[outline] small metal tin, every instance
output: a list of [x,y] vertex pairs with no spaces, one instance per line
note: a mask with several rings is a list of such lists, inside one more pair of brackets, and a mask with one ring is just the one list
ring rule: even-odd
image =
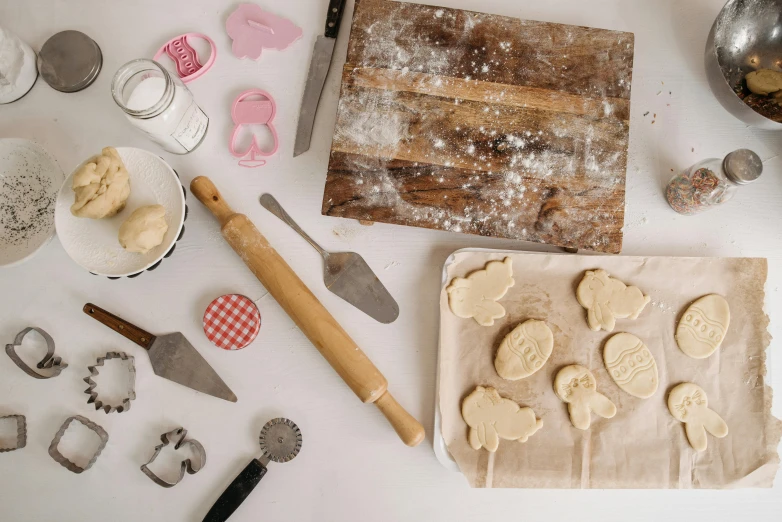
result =
[[728,179],[736,184],[743,185],[753,182],[759,178],[763,170],[763,164],[761,158],[755,153],[748,149],[739,149],[727,155],[724,161],[724,167],[725,173]]
[[41,76],[47,84],[56,90],[68,93],[81,91],[93,83],[101,70],[103,59],[101,50],[97,43],[82,32],[71,30],[66,30],[53,35],[45,42],[38,55],[38,68]]

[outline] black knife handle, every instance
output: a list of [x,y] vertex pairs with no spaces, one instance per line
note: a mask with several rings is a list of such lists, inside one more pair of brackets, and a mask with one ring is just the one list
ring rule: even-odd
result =
[[325,36],[331,38],[337,38],[338,33],[342,18],[346,0],[330,0],[326,22]]
[[267,472],[267,468],[256,458],[250,462],[225,490],[211,508],[202,522],[223,522],[227,520],[242,503],[257,485]]

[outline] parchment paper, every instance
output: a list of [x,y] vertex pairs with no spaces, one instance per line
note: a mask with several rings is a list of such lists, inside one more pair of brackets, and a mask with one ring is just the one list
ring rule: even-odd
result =
[[[672,258],[488,253],[467,252],[455,254],[455,262],[447,267],[448,280],[484,267],[487,261],[512,256],[515,284],[501,301],[507,315],[490,327],[479,326],[473,319],[460,319],[450,311],[444,287],[441,293],[440,403],[443,437],[452,456],[473,487],[589,488],[696,488],[771,487],[779,464],[777,449],[782,431],[782,422],[771,416],[771,388],[765,385],[765,351],[769,343],[768,319],[763,310],[767,263],[766,259],[732,258]],[[467,438],[468,427],[460,415],[461,402],[477,385],[492,386],[503,396],[532,408],[545,426],[525,443],[502,440],[496,454],[470,448]],[[587,327],[586,312],[575,299],[575,290],[585,270],[601,268],[628,284],[638,286],[652,299],[637,320],[620,319],[614,332],[593,332]],[[621,390],[608,375],[602,360],[602,345],[612,334],[624,331],[635,334],[645,342],[657,362],[660,383],[657,391],[650,399],[638,399]],[[693,300],[714,292],[728,299],[732,316],[728,332],[720,349],[707,359],[698,360],[687,357],[676,345],[674,334],[679,317]],[[517,324],[531,318],[545,320],[554,333],[555,347],[547,364],[534,375],[519,381],[506,381],[498,376],[492,363],[500,342]],[[590,368],[597,380],[597,389],[615,403],[619,412],[612,420],[593,416],[590,430],[576,430],[570,423],[565,404],[556,397],[552,385],[556,371],[573,362]],[[666,407],[667,394],[674,385],[687,381],[695,382],[706,391],[710,407],[724,418],[731,432],[723,440],[708,435],[708,450],[698,454],[688,445],[683,424],[673,418]]]

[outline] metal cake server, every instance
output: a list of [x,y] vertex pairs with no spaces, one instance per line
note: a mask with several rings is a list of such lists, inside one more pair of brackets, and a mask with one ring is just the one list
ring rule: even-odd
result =
[[157,375],[200,392],[231,402],[237,402],[236,396],[208,363],[180,332],[159,336],[155,336],[128,322],[88,302],[83,309],[85,313],[145,349],[149,355],[153,371]]
[[330,66],[346,0],[330,0],[327,14],[325,34],[317,37],[313,52],[301,105],[294,148],[294,158],[309,150],[314,122],[319,102]]
[[263,194],[260,199],[261,205],[292,228],[320,253],[324,261],[324,283],[329,290],[371,317],[382,323],[387,324],[396,320],[399,314],[399,307],[397,303],[365,261],[359,254],[352,252],[329,253],[321,247],[294,222],[290,216],[270,194]]
[[275,418],[266,423],[261,430],[259,441],[263,454],[260,459],[253,459],[232,482],[220,496],[204,518],[202,522],[225,522],[249,495],[268,471],[267,466],[270,461],[281,463],[288,462],[297,456],[302,446],[302,437],[301,432],[297,425],[287,418]]

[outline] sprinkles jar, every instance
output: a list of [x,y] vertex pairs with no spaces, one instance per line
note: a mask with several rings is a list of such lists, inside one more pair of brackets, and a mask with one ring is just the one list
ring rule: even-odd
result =
[[693,215],[709,208],[723,204],[733,197],[738,186],[750,183],[756,180],[762,173],[762,162],[757,154],[747,149],[740,149],[731,153],[723,160],[713,158],[702,161],[694,165],[684,172],[673,177],[666,188],[665,192],[666,198],[671,207],[677,212],[684,215]]

